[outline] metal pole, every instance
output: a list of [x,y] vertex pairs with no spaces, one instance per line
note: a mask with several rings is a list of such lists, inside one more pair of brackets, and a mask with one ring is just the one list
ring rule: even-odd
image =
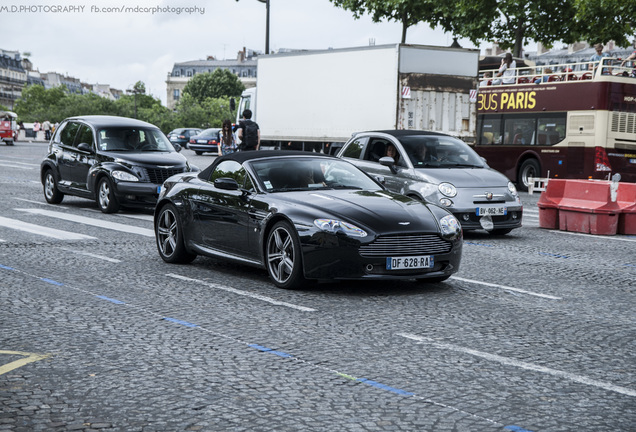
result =
[[258,1],[266,4],[266,27],[265,48],[265,54],[269,54],[269,44],[270,22],[270,0],[258,0]]

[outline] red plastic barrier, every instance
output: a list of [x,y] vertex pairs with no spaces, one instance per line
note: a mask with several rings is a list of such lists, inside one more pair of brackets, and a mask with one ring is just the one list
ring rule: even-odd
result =
[[621,209],[621,213],[619,216],[617,232],[620,234],[631,235],[636,235],[636,183],[619,183],[617,193],[617,203]]
[[558,214],[558,208],[564,193],[566,180],[558,179],[550,179],[546,186],[546,190],[542,192],[540,198],[537,203],[539,210],[539,225],[541,228],[552,229],[558,229],[559,225]]
[[617,203],[611,201],[610,181],[570,180],[566,180],[564,195],[559,205],[559,230],[594,234],[599,235],[613,235],[617,234],[618,219],[621,209]]
[[555,229],[600,235],[616,235],[618,226],[619,216],[621,209],[617,202],[612,202],[610,189],[611,181],[550,179],[537,204],[539,208],[539,224],[541,228]]

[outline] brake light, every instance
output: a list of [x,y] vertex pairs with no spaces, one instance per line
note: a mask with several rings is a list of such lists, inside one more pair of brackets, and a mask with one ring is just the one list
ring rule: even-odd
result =
[[595,171],[612,171],[611,165],[608,158],[607,154],[604,148],[597,146],[595,149]]

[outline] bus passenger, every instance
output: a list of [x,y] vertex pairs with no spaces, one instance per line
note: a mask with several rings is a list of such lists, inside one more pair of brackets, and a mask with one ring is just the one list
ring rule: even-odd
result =
[[504,59],[503,57],[502,62],[497,74],[496,73],[496,77],[504,77],[501,79],[496,81],[492,84],[516,84],[516,77],[515,79],[516,72],[516,62],[514,61],[511,53],[506,53]]

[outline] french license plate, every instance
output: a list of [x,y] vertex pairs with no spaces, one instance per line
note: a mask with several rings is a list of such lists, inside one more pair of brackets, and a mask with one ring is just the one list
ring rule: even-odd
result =
[[507,215],[507,208],[505,207],[480,207],[476,209],[476,215],[479,216],[500,216]]
[[208,141],[206,140],[197,140],[197,143],[207,144]]
[[421,256],[399,257],[387,257],[386,262],[386,269],[389,270],[415,269],[428,268],[432,268],[434,265],[434,256]]
[[160,194],[161,192],[161,190],[162,186],[157,186],[157,194]]

